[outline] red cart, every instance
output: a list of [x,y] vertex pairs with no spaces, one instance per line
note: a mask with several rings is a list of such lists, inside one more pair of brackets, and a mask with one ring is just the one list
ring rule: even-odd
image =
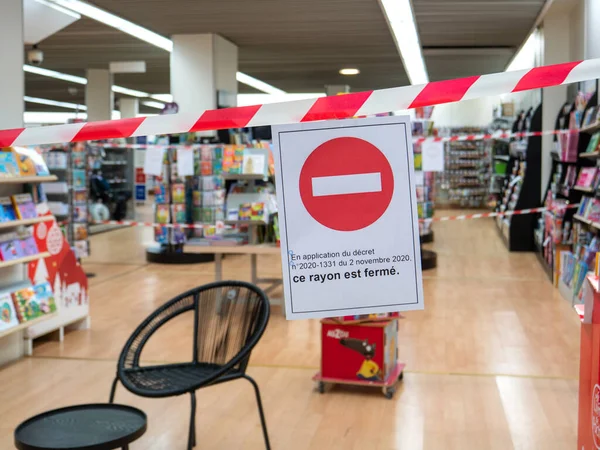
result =
[[398,363],[398,349],[397,344],[398,322],[399,317],[346,321],[331,319],[322,319],[322,348],[321,369],[313,378],[318,384],[319,393],[324,393],[326,384],[343,384],[380,387],[387,398],[391,399],[396,390],[395,386],[403,377],[404,364]]

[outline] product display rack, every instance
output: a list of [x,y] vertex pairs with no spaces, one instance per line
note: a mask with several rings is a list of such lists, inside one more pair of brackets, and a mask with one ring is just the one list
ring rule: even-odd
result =
[[[504,179],[501,195],[495,210],[499,212],[503,212],[534,208],[540,205],[541,185],[541,136],[533,136],[525,139],[510,142],[507,166],[507,175]],[[536,216],[529,214],[524,215],[500,216],[496,218],[497,229],[503,241],[510,251],[534,251],[534,231],[536,227]],[[535,110],[531,109],[525,120],[520,121],[522,125],[518,131],[541,131],[542,123],[542,108],[540,104]]]
[[51,211],[58,219],[67,240],[73,248],[78,259],[88,257],[90,253],[89,238],[88,207],[88,185],[86,165],[87,161],[87,153],[86,144],[81,143],[68,144],[61,148],[53,148],[43,153],[49,171],[57,177],[58,181],[54,183],[41,185],[48,199],[48,205]]
[[[0,332],[0,365],[7,363],[22,356],[27,350],[23,345],[24,334],[28,329],[53,318],[54,314],[46,314],[36,319],[21,323],[16,326]],[[49,252],[39,252],[38,254],[0,262],[0,281],[3,286],[17,285],[25,281],[26,265],[32,261],[39,260],[50,256]],[[36,176],[0,178],[0,193],[4,196],[20,193],[26,190],[23,186],[32,185],[27,191],[37,191],[37,185],[58,180],[54,174],[46,176]],[[16,229],[26,225],[31,225],[48,220],[54,221],[56,219],[47,217],[34,219],[18,220],[1,223],[8,232],[10,228]]]
[[[557,283],[561,296],[574,305],[582,302],[583,294],[583,287],[587,273],[593,270],[600,247],[600,190],[600,169],[597,158],[600,136],[598,122],[597,91],[588,98],[579,94],[576,101],[573,114],[577,113],[578,125],[580,125],[578,147],[579,156],[577,181],[574,190],[578,193],[580,206],[571,214],[572,228],[568,244],[558,252],[557,263],[558,268]],[[581,105],[578,112],[577,104]]]
[[[451,141],[445,143],[445,164],[444,171],[436,174],[436,205],[446,207],[475,208],[485,207],[489,193],[491,156],[490,145],[487,141],[481,140],[474,141]],[[488,131],[480,128],[461,128],[447,130],[452,135],[472,134],[483,133]]]

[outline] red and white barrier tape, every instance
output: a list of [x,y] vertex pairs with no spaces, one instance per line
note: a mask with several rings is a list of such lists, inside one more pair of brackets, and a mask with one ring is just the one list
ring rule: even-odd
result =
[[[444,221],[467,220],[497,217],[517,215],[533,214],[546,211],[547,207],[538,207],[536,208],[532,208],[520,210],[512,211],[499,212],[481,213],[452,216],[448,216],[425,219],[419,219],[419,222],[440,222]],[[567,208],[575,208],[579,207],[579,204],[570,204],[565,206]]]
[[36,145],[124,138],[138,136],[171,134],[211,130],[271,125],[365,116],[483,97],[519,92],[600,78],[600,58],[539,67],[532,69],[432,82],[422,85],[401,87],[318,98],[260,105],[229,108],[199,112],[73,124],[5,130],[0,131],[0,147],[23,145]]
[[[436,142],[452,142],[473,141],[497,139],[506,139],[517,138],[534,137],[550,135],[579,134],[579,129],[574,130],[554,130],[527,132],[509,132],[499,131],[491,133],[466,134],[437,137],[413,137],[413,143],[420,144],[427,141]],[[202,148],[203,146],[212,144],[195,144],[191,145],[179,144],[139,144],[97,143],[92,143],[91,146],[106,148],[141,149],[154,148],[181,148],[193,150]]]
[[[546,207],[533,208],[514,211],[499,212],[481,213],[453,216],[449,216],[427,219],[419,219],[419,222],[436,222],[462,220],[466,220],[517,215],[532,214],[547,211]],[[107,220],[105,221],[98,221],[90,222],[90,225],[98,224],[119,225],[134,227],[156,227],[173,228],[196,229],[208,228],[215,224],[164,224],[148,222],[134,221],[125,221]],[[580,204],[573,204],[565,206],[568,208],[576,208]],[[226,226],[226,228],[231,228],[231,226]]]

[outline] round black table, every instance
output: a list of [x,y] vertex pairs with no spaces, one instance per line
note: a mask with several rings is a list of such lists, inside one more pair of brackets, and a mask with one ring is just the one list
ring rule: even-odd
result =
[[129,406],[114,404],[85,404],[49,411],[35,416],[21,423],[15,430],[15,445],[18,450],[110,450],[119,448],[128,449],[128,444],[142,436],[147,429],[147,418],[144,412]]

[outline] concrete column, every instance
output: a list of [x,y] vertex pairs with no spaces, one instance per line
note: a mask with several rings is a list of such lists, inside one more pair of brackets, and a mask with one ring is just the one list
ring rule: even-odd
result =
[[599,24],[600,16],[600,1],[596,0],[585,0],[585,9],[584,13],[585,19],[585,45],[584,50],[585,59],[600,58],[600,28]]
[[110,120],[114,103],[114,98],[112,90],[113,81],[113,77],[108,69],[87,69],[87,82],[85,93],[88,121],[93,121]]
[[349,93],[350,91],[350,86],[348,85],[326,85],[325,88],[325,92],[327,96],[332,96],[337,95],[343,93]]
[[2,99],[2,106],[0,110],[0,129],[19,128],[23,126],[24,118],[24,80],[23,65],[24,61],[23,18],[23,0],[1,0],[0,5],[0,30],[2,30],[2,42],[0,46],[0,61],[2,61],[2,70],[0,88],[0,99]]
[[139,113],[139,98],[120,98],[119,101],[119,108],[121,115],[121,119],[130,118],[135,118]]
[[[551,9],[544,19],[543,26],[544,43],[543,48],[543,64],[547,65],[561,63],[570,61],[570,16],[560,9]],[[557,115],[567,99],[567,86],[558,86],[542,90],[542,130],[554,130]],[[554,148],[554,136],[542,136],[541,196],[543,200],[550,176],[552,163],[551,153]]]
[[179,112],[196,112],[206,109],[215,109],[217,105],[217,94],[219,90],[225,93],[227,98],[232,98],[234,102],[237,97],[237,86],[236,75],[238,64],[238,53],[237,46],[216,34],[196,34],[194,35],[176,35],[172,36],[174,46],[170,59],[171,93],[179,108]]

